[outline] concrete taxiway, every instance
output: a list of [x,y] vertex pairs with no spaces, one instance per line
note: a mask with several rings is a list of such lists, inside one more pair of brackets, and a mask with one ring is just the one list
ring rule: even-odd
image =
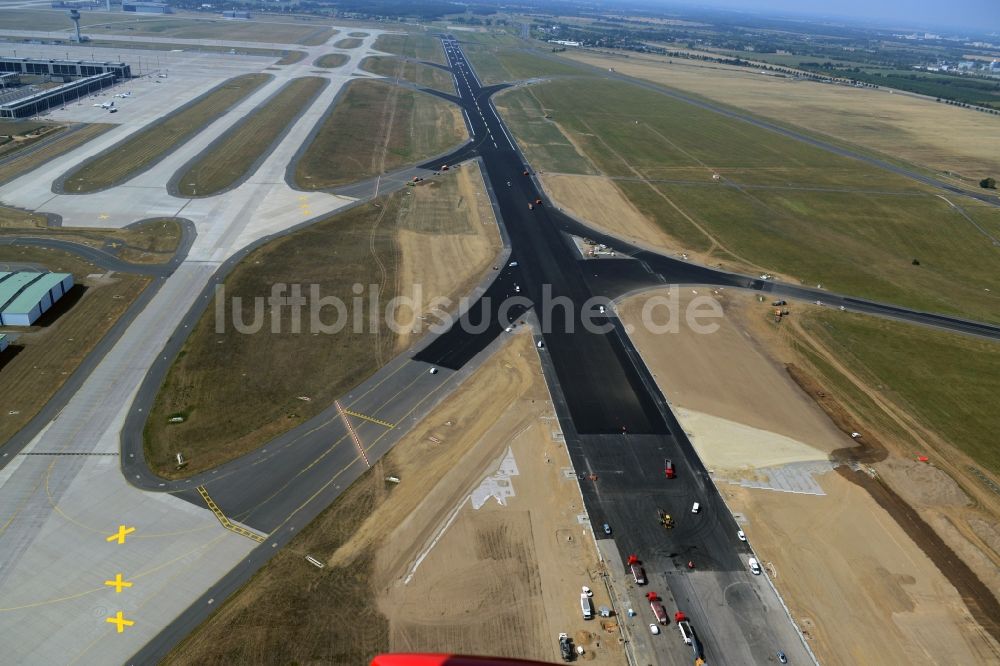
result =
[[[196,504],[167,493],[142,491],[122,477],[119,434],[144,376],[172,337],[184,337],[186,325],[177,326],[222,263],[242,248],[270,234],[281,232],[352,204],[352,198],[324,193],[294,191],[284,180],[288,165],[380,33],[372,31],[343,67],[319,75],[311,69],[311,57],[293,66],[271,67],[271,61],[211,54],[172,54],[190,67],[172,66],[168,77],[132,82],[133,96],[121,101],[120,126],[54,161],[0,187],[0,197],[5,203],[57,215],[67,227],[120,227],[151,216],[178,216],[190,221],[194,238],[184,260],[160,277],[154,294],[54,418],[20,451],[5,450],[0,488],[0,648],[7,663],[123,663],[194,602],[202,592],[246,558],[258,543],[252,530],[244,534],[226,528],[203,501]],[[115,188],[88,195],[54,194],[53,186],[65,172],[218,84],[226,76],[266,69],[273,79],[144,173]],[[246,182],[220,196],[191,200],[171,196],[164,187],[174,173],[204,147],[291,79],[301,75],[323,76],[331,81]],[[100,111],[85,103],[53,114],[65,119]],[[133,623],[120,632],[106,620],[120,612]],[[135,529],[120,542],[106,540],[122,525]],[[331,51],[327,46],[302,48],[317,55]],[[109,586],[119,573],[131,586]]]

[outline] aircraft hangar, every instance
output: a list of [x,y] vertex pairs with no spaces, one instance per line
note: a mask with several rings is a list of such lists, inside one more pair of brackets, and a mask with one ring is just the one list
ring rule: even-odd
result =
[[17,272],[0,272],[0,324],[7,326],[30,326],[45,312],[67,292],[74,286],[73,275],[66,273],[36,272],[19,271]]

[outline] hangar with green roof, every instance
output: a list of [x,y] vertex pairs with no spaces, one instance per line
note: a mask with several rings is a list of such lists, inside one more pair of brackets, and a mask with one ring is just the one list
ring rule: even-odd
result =
[[6,272],[0,271],[0,324],[7,326],[30,326],[57,301],[74,286],[73,275],[66,273],[36,272],[28,271]]

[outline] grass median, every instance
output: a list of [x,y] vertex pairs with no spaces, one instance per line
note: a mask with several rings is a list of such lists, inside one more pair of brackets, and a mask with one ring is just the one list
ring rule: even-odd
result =
[[439,39],[429,35],[412,33],[414,34],[385,34],[378,36],[374,44],[375,49],[384,52],[410,58],[443,64],[447,63],[442,45]]
[[297,116],[298,112],[307,107],[327,82],[319,76],[293,79],[265,104],[257,108],[243,121],[223,135],[223,140],[209,152],[205,153],[181,175],[177,183],[178,192],[185,196],[209,196],[230,187],[249,172]]
[[109,150],[88,160],[68,175],[62,185],[66,193],[86,193],[98,191],[119,184],[144,171],[245,99],[271,78],[266,74],[246,74],[229,80],[199,98],[148,127],[133,134]]
[[456,92],[451,74],[439,68],[412,62],[407,62],[394,58],[379,56],[367,58],[361,63],[361,67],[373,73],[390,78],[399,78],[410,82],[422,87],[430,88],[451,94]]
[[324,189],[374,176],[408,164],[414,164],[446,151],[468,137],[459,107],[427,94],[378,81],[356,80],[351,82],[321,126],[295,167],[295,182],[299,188],[311,190]]
[[992,473],[1000,475],[1000,450],[996,446],[996,433],[1000,428],[1000,411],[995,409],[995,397],[1000,391],[1000,343],[877,318],[840,313],[816,312],[802,319],[801,325],[813,335],[841,362],[862,376],[868,386],[879,387],[879,392],[887,396]]
[[[551,82],[506,93],[497,102],[534,166],[542,171],[579,175],[577,188],[587,188],[596,170],[621,196],[616,197],[638,210],[632,217],[652,232],[645,236],[663,251],[697,253],[700,261],[723,264],[748,273],[772,272],[809,285],[916,308],[994,321],[1000,320],[1000,275],[996,270],[996,248],[980,231],[934,191],[909,179],[628,83],[595,79]],[[625,231],[624,226],[606,225],[613,234]],[[573,210],[573,198],[559,200]]]
[[[224,333],[216,333],[216,303],[211,304],[195,327],[161,387],[145,429],[146,456],[151,467],[161,475],[175,477],[174,458],[178,451],[190,462],[183,475],[200,472],[252,450],[319,413],[341,395],[365,379],[409,343],[411,332],[392,332],[382,316],[355,333],[352,323],[339,332],[311,332],[311,309],[303,307],[301,328],[294,330],[290,308],[283,308],[279,327],[272,332],[270,308],[260,310],[267,324],[254,333],[240,333],[233,324],[234,297],[242,298],[240,320],[249,323],[255,318],[255,298],[269,298],[274,283],[300,284],[303,297],[310,297],[311,285],[317,285],[319,298],[337,296],[344,304],[354,304],[354,284],[363,285],[367,304],[369,285],[379,285],[381,307],[398,294],[411,296],[415,285],[420,285],[425,303],[438,294],[455,300],[468,292],[490,266],[501,244],[480,174],[472,165],[381,199],[378,207],[367,203],[262,246],[246,257],[225,280]],[[338,316],[328,307],[321,315],[327,325]],[[407,321],[407,312],[401,311],[397,320]]]
[[363,40],[359,38],[348,37],[338,41],[333,44],[334,47],[344,49],[353,49],[359,47],[363,42]]
[[348,54],[336,53],[329,53],[331,54],[326,54],[316,59],[313,64],[314,67],[325,68],[330,69],[340,67],[347,63],[349,59]]

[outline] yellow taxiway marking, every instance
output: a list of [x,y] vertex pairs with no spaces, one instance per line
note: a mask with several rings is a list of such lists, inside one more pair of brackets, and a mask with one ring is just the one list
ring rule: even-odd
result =
[[207,493],[207,489],[203,486],[199,486],[196,488],[208,507],[216,516],[224,528],[242,536],[246,537],[259,543],[263,543],[267,538],[232,522],[222,511]]
[[114,580],[108,580],[104,581],[104,585],[114,587],[116,594],[121,592],[123,588],[132,587],[133,583],[129,581],[123,580],[121,573],[117,573]]
[[388,429],[394,428],[395,424],[351,410],[345,409],[344,413],[382,426]]
[[132,527],[128,527],[125,525],[119,525],[117,533],[111,535],[106,538],[106,541],[110,542],[117,541],[118,544],[124,544],[126,539],[126,535],[134,532],[136,528]]
[[124,626],[133,626],[136,622],[126,619],[123,615],[123,611],[118,611],[116,615],[117,616],[105,618],[107,623],[111,623],[116,625],[117,633],[124,633]]
[[347,419],[346,412],[341,405],[339,401],[335,401],[335,404],[340,414],[344,424],[355,444],[362,458],[369,469],[371,468],[371,464],[368,459],[364,448],[355,430],[349,420]]

